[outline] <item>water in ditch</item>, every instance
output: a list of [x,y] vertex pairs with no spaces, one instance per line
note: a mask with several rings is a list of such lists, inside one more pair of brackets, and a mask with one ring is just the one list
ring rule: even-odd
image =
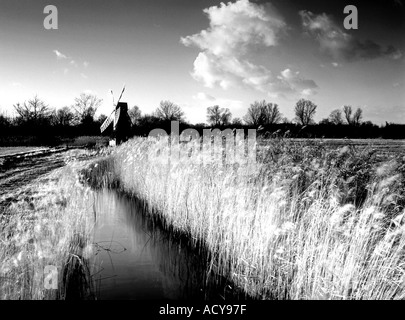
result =
[[135,200],[114,191],[105,189],[96,194],[94,208],[96,219],[92,275],[97,299],[171,299],[175,300],[237,299],[247,298],[227,280],[214,274],[211,260],[204,250],[193,248],[185,238],[174,237],[146,214],[140,203]]

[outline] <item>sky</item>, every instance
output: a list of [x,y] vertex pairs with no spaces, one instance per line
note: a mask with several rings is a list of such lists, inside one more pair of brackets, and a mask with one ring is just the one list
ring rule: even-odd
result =
[[[27,100],[36,95],[52,107],[59,108],[73,104],[75,98],[83,92],[94,94],[104,101],[98,112],[108,114],[113,110],[111,89],[116,100],[125,82],[126,89],[122,99],[131,106],[138,105],[143,113],[151,113],[158,107],[161,100],[170,100],[181,106],[189,123],[206,122],[206,108],[215,105],[230,109],[234,117],[242,118],[253,101],[264,100],[278,104],[281,112],[289,119],[294,118],[294,105],[301,98],[309,99],[317,105],[316,122],[326,118],[332,110],[348,105],[363,108],[364,119],[379,124],[387,122],[405,123],[405,0],[350,1],[296,0],[248,1],[244,0],[225,2],[210,0],[88,0],[84,1],[0,0],[0,111],[13,116],[13,104]],[[58,8],[58,30],[44,29],[44,9],[50,3]],[[358,29],[345,30],[343,23],[346,16],[343,11],[347,5],[355,5],[358,11]]]

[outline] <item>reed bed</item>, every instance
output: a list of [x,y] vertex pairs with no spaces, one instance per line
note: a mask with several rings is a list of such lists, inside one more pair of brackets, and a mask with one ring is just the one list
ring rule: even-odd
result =
[[[90,299],[94,298],[88,262],[92,250],[91,237],[94,221],[93,209],[92,205],[94,198],[91,190],[79,182],[79,170],[83,164],[73,162],[66,167],[59,169],[28,186],[16,198],[12,204],[5,208],[0,216],[0,299],[21,299],[25,300],[42,299]],[[57,267],[56,287],[47,277],[45,266]]]
[[109,160],[105,160],[97,172],[108,171],[108,180],[125,191],[145,201],[152,212],[161,216],[172,229],[187,234],[196,241],[203,241],[212,254],[211,268],[220,274],[230,276],[232,281],[250,295],[259,299],[403,299],[405,294],[405,226],[404,222],[405,186],[405,161],[401,155],[384,163],[377,161],[376,151],[371,149],[359,152],[351,147],[333,149],[322,143],[305,142],[291,144],[282,138],[259,141],[257,148],[257,161],[255,165],[222,161],[200,161],[199,145],[185,144],[180,145],[183,156],[173,162],[167,155],[174,150],[165,142],[154,139],[136,138],[118,147]]

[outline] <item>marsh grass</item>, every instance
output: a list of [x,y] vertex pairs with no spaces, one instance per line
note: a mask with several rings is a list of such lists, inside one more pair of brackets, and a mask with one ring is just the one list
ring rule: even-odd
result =
[[[88,279],[90,275],[86,270],[87,259],[91,254],[91,240],[90,236],[94,223],[94,217],[91,204],[93,195],[91,189],[79,183],[79,164],[72,163],[65,167],[57,170],[50,175],[33,183],[30,187],[31,191],[30,196],[18,199],[6,208],[0,218],[0,299],[58,299],[91,298],[91,284]],[[46,289],[44,285],[44,267],[50,265],[57,267],[58,273],[58,290]],[[76,293],[69,289],[74,281],[83,284],[81,288],[76,287]]]
[[[205,163],[188,151],[178,162],[168,161],[162,155],[167,154],[166,145],[159,141],[138,138],[131,140],[117,148],[113,155],[106,159],[97,176],[107,167],[110,175],[106,182],[114,181],[124,191],[142,200],[173,229],[186,234],[195,242],[202,241],[212,254],[211,266],[217,273],[228,276],[248,294],[260,299],[403,299],[405,294],[404,281],[405,262],[404,189],[404,159],[399,156],[385,163],[379,161],[372,150],[358,151],[349,147],[333,149],[322,143],[307,142],[293,143],[281,138],[259,141],[257,163],[254,167],[238,164],[227,164],[223,161]],[[192,144],[183,146],[189,151]]]

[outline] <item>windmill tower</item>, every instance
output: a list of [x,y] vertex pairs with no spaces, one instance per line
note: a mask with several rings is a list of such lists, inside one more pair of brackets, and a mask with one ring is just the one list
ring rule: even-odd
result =
[[[113,98],[113,105],[114,109],[110,115],[103,123],[100,128],[102,134],[109,131],[110,126],[113,122],[112,131],[110,135],[112,139],[110,141],[110,145],[117,145],[128,140],[131,126],[131,122],[130,118],[128,114],[128,104],[125,102],[120,102],[120,101],[125,90],[125,84],[120,96],[116,104],[114,102],[114,95]],[[111,92],[113,96],[113,92],[111,91]]]

